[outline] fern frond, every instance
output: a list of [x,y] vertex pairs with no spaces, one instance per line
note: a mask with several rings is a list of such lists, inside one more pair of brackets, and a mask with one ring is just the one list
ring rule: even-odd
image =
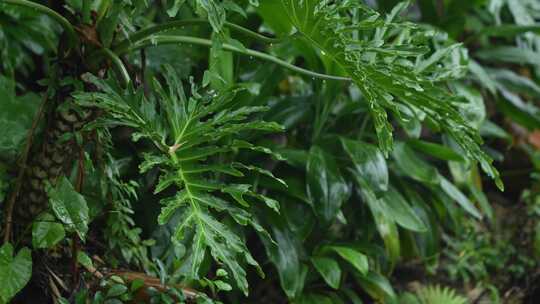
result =
[[[124,125],[135,129],[134,140],[145,138],[154,143],[157,151],[145,154],[139,170],[143,173],[157,166],[162,172],[154,192],[159,193],[172,186],[178,189],[176,194],[161,201],[163,206],[158,219],[159,224],[167,224],[174,214],[179,214],[180,220],[173,237],[175,241],[191,242],[191,249],[185,261],[190,261],[190,273],[193,278],[198,278],[201,264],[208,249],[213,258],[230,270],[239,288],[247,294],[248,286],[244,263],[254,266],[262,276],[262,270],[249,252],[241,236],[237,235],[234,229],[223,223],[221,216],[230,216],[236,224],[243,226],[249,225],[258,231],[268,235],[247,210],[250,204],[246,197],[251,197],[278,211],[278,202],[253,191],[251,185],[226,183],[214,177],[219,173],[234,177],[243,176],[243,170],[255,170],[259,173],[275,178],[270,172],[252,165],[237,163],[219,163],[216,156],[242,149],[247,149],[273,154],[270,150],[238,139],[241,132],[256,130],[270,132],[281,132],[283,127],[271,122],[246,120],[250,114],[263,111],[266,107],[236,107],[234,99],[235,90],[199,94],[192,83],[192,95],[187,98],[180,80],[170,66],[165,72],[166,86],[156,80],[154,84],[155,92],[154,102],[148,101],[141,91],[130,88],[124,90],[114,83],[87,76],[100,89],[100,93],[79,93],[74,96],[79,104],[99,107],[108,114],[96,123],[107,126]],[[155,105],[159,103],[159,111]]]
[[466,304],[468,303],[467,299],[459,295],[453,289],[446,287],[437,286],[431,286],[423,287],[418,290],[417,294],[421,304],[435,304],[433,303],[442,304]]
[[429,68],[443,61],[450,54],[459,51],[458,45],[425,58],[430,50],[425,42],[436,33],[410,23],[397,21],[397,17],[407,7],[408,2],[399,3],[384,19],[375,11],[355,1],[303,0],[279,0],[285,13],[289,16],[290,21],[303,38],[320,50],[322,56],[327,56],[352,78],[368,103],[381,149],[386,154],[393,148],[392,127],[387,118],[387,110],[391,111],[400,119],[404,108],[419,110],[424,113],[443,131],[451,135],[466,153],[469,158],[477,160],[485,172],[494,179],[499,188],[503,187],[497,171],[492,165],[492,160],[480,147],[482,142],[476,130],[470,127],[460,111],[459,104],[463,101],[435,82],[460,72],[448,72],[442,75],[434,75],[434,69]]

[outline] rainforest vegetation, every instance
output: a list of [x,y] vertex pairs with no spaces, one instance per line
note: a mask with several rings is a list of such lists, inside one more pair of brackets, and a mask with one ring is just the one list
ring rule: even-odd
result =
[[539,303],[540,291],[540,0],[177,0],[0,0],[0,303],[116,304],[121,303],[394,304]]

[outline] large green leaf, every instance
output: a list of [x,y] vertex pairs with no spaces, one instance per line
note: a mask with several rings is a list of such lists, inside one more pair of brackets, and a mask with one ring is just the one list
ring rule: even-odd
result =
[[537,52],[526,48],[513,47],[509,46],[499,46],[480,51],[477,54],[478,57],[485,60],[504,62],[521,64],[525,64],[540,65],[540,59]]
[[335,289],[339,288],[341,277],[341,269],[338,263],[334,259],[326,257],[312,257],[311,260],[314,266],[325,281],[329,286]]
[[513,37],[523,33],[531,32],[533,33],[540,34],[540,25],[532,25],[524,26],[526,25],[505,24],[501,24],[501,25],[486,27],[479,33],[483,35],[498,37]]
[[0,138],[0,158],[5,159],[10,161],[14,161],[17,155],[21,152],[23,143],[27,137],[27,133],[31,126],[36,112],[39,106],[39,96],[31,93],[21,96],[15,96],[15,84],[7,78],[0,74],[0,96],[3,96],[0,100],[0,130],[2,130],[2,135]]
[[438,256],[440,236],[440,228],[438,220],[434,214],[418,192],[410,188],[405,188],[405,193],[415,212],[427,227],[427,231],[420,233],[414,233],[413,237],[414,237],[418,254],[423,257],[427,265],[433,266],[438,260]]
[[326,223],[330,222],[334,219],[343,203],[347,198],[349,194],[349,189],[337,166],[334,159],[320,148],[315,146],[310,149],[307,165],[307,188],[308,196],[316,214]]
[[335,246],[326,246],[322,249],[326,251],[331,250],[335,252],[342,258],[351,264],[358,272],[362,274],[366,274],[369,268],[367,256],[359,251],[352,247],[333,245]]
[[389,281],[384,277],[378,273],[371,271],[367,275],[363,276],[356,276],[357,281],[368,294],[375,299],[379,300],[380,302],[385,303],[392,300],[396,297],[395,293]]
[[32,230],[32,244],[34,248],[50,248],[54,246],[65,237],[65,233],[63,225],[60,223],[55,222],[54,216],[48,213],[44,213],[37,218],[33,223]]
[[439,184],[439,175],[436,168],[431,165],[419,157],[406,143],[400,142],[396,142],[394,151],[393,152],[393,158],[397,166],[403,174],[408,176],[417,181],[429,184]]
[[443,160],[464,162],[463,156],[459,154],[450,148],[443,145],[425,141],[419,140],[411,140],[406,143],[413,148],[424,153]]
[[[235,177],[242,177],[245,171],[250,171],[269,178],[285,187],[285,183],[263,168],[238,162],[223,164],[215,161],[222,157],[228,158],[227,154],[240,149],[246,149],[276,156],[271,150],[241,140],[240,134],[250,131],[281,132],[283,128],[275,123],[259,120],[249,121],[248,116],[266,110],[266,107],[239,106],[235,97],[240,88],[234,87],[201,94],[193,87],[191,96],[187,96],[179,77],[172,67],[165,66],[164,84],[155,77],[152,94],[159,105],[159,112],[155,104],[147,100],[141,89],[121,88],[116,81],[105,81],[89,75],[85,76],[99,88],[99,93],[79,93],[74,95],[80,105],[99,107],[109,114],[99,122],[108,126],[125,125],[135,129],[134,140],[145,138],[155,145],[154,153],[143,153],[144,161],[140,167],[142,174],[158,166],[163,172],[156,186],[156,193],[175,188],[177,193],[161,200],[163,206],[157,220],[162,226],[167,224],[176,216],[180,217],[172,235],[173,242],[182,242],[187,245],[186,268],[189,276],[198,279],[208,251],[216,262],[225,265],[239,289],[248,295],[246,265],[254,266],[261,277],[265,275],[248,250],[243,237],[235,225],[250,226],[262,235],[269,235],[246,208],[262,205],[278,210],[278,202],[255,192],[250,184],[221,184],[221,180],[214,178],[217,172]],[[197,1],[214,7],[216,1]],[[232,220],[228,222],[222,220],[224,216]],[[255,205],[254,200],[264,202]]]
[[420,232],[424,232],[427,230],[426,226],[423,222],[417,215],[402,195],[394,188],[390,188],[381,198],[379,201],[386,215],[390,216],[395,222],[404,228],[415,231]]
[[75,190],[69,180],[64,175],[58,182],[56,186],[48,188],[49,201],[56,216],[67,228],[76,232],[83,241],[88,230],[89,215],[88,214],[89,210],[85,198]]
[[467,102],[462,102],[457,104],[458,109],[469,126],[478,130],[484,120],[486,115],[486,111],[482,95],[479,91],[471,87],[463,85],[455,82],[453,86],[457,94],[463,96]]
[[0,303],[10,303],[10,300],[27,284],[31,277],[32,273],[32,264],[31,251],[26,247],[21,249],[15,257],[13,246],[9,243],[5,243],[0,249]]
[[442,190],[450,197],[456,202],[466,211],[470,214],[479,219],[483,218],[478,210],[470,200],[453,184],[445,178],[441,176],[440,179],[440,185]]
[[379,194],[388,190],[388,170],[385,158],[377,147],[365,142],[349,140],[341,137],[341,142],[345,150],[353,162],[354,168],[354,173],[362,176],[362,177],[368,184],[371,189],[377,194]]
[[391,262],[395,264],[400,256],[400,243],[398,230],[392,215],[387,213],[386,208],[383,207],[384,202],[381,202],[382,198],[378,199],[375,195],[373,191],[371,191],[367,184],[361,177],[357,176],[356,179],[357,183],[360,188],[360,192],[364,201],[366,202],[372,214],[378,231],[385,245],[386,251]]
[[282,36],[290,34],[292,30],[292,24],[290,23],[286,14],[276,14],[281,8],[279,1],[261,1],[260,5],[258,6],[257,11],[262,17],[264,21],[277,35]]
[[300,242],[295,235],[286,225],[282,219],[273,219],[271,223],[272,224],[271,233],[272,237],[275,241],[274,245],[268,238],[262,237],[268,257],[277,269],[281,286],[288,298],[292,299],[297,297],[302,293],[307,273],[307,267],[302,263],[301,259]]
[[[357,2],[346,1],[342,2],[331,2],[320,0],[308,1],[280,0],[283,13],[288,15],[290,21],[301,37],[314,47],[321,51],[321,56],[327,56],[343,69],[359,88],[371,114],[382,152],[386,154],[393,149],[392,128],[387,118],[387,108],[401,117],[400,105],[404,108],[415,107],[425,114],[445,132],[451,135],[464,150],[467,157],[475,159],[480,163],[483,170],[496,181],[498,187],[503,187],[497,171],[492,165],[492,160],[480,147],[481,139],[475,129],[471,127],[463,117],[458,105],[463,99],[447,93],[448,91],[434,83],[433,79],[439,77],[433,69],[416,70],[411,66],[418,66],[415,62],[428,60],[423,57],[427,52],[426,37],[433,35],[409,23],[396,21],[397,17],[407,6],[405,2],[399,4],[383,19],[373,10]],[[397,43],[390,33],[403,33]],[[461,56],[459,51],[447,53]],[[439,66],[434,62],[430,62],[428,66]],[[438,62],[443,62],[447,56],[443,56]]]

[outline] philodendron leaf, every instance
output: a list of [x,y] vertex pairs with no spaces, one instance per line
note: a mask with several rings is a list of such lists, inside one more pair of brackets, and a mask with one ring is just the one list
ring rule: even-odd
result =
[[313,257],[311,260],[313,264],[319,273],[330,287],[337,289],[339,288],[341,276],[341,269],[337,261],[331,258],[325,257]]
[[88,227],[89,216],[88,213],[89,210],[85,198],[75,190],[67,178],[63,176],[55,187],[49,187],[47,191],[49,196],[51,206],[56,216],[68,229],[73,230],[78,234],[80,238],[84,240]]
[[65,237],[65,233],[63,225],[55,221],[54,216],[48,213],[44,213],[37,218],[33,223],[32,230],[32,244],[34,248],[51,248],[59,242]]
[[341,138],[341,142],[343,147],[353,162],[355,174],[361,175],[366,181],[371,189],[376,193],[385,192],[388,188],[388,170],[385,158],[381,151],[375,146],[365,142],[352,140]]
[[226,19],[226,13],[225,9],[219,1],[213,0],[196,0],[197,13],[200,15],[206,16],[214,31],[217,32],[221,32]]
[[331,222],[337,214],[343,202],[348,198],[349,190],[347,185],[339,170],[335,161],[331,156],[324,152],[321,148],[315,146],[311,148],[307,165],[307,190],[309,199],[316,214],[326,223]]
[[[290,24],[295,28],[299,37],[320,51],[323,57],[330,59],[349,76],[361,93],[363,102],[367,103],[381,151],[386,155],[393,149],[393,128],[388,119],[387,111],[391,111],[399,116],[403,113],[400,109],[412,106],[422,112],[442,130],[452,136],[464,151],[467,158],[474,159],[480,163],[482,169],[494,180],[499,188],[504,188],[498,172],[492,165],[493,160],[481,149],[482,141],[476,129],[469,124],[458,104],[463,101],[433,81],[434,74],[429,67],[444,63],[455,51],[429,58],[428,63],[416,71],[414,62],[430,51],[425,38],[434,34],[409,23],[400,21],[398,17],[407,6],[408,1],[398,4],[394,10],[384,18],[375,11],[358,1],[310,1],[280,0],[282,12],[288,16]],[[531,52],[511,50],[499,51],[498,58],[517,63],[539,63],[540,59]],[[410,35],[413,30],[416,34]]]
[[31,251],[26,247],[21,249],[16,256],[13,256],[14,252],[13,246],[9,243],[5,243],[0,249],[0,303],[8,303],[28,282],[32,274],[32,264]]
[[[160,151],[161,155],[146,154],[143,169],[147,170],[157,165],[164,173],[160,178],[155,193],[177,187],[176,193],[161,200],[163,206],[158,217],[158,224],[167,225],[175,215],[180,217],[172,235],[173,242],[182,242],[189,245],[185,259],[187,275],[194,279],[200,279],[209,253],[214,260],[226,269],[240,290],[247,296],[249,291],[245,266],[252,265],[262,278],[264,273],[249,251],[242,233],[242,226],[249,226],[264,236],[269,235],[247,208],[254,205],[253,198],[263,201],[276,211],[278,207],[278,202],[253,191],[251,184],[221,183],[214,179],[212,174],[217,172],[235,177],[243,176],[242,170],[252,171],[270,178],[285,186],[283,181],[275,178],[271,172],[256,166],[233,162],[226,165],[221,160],[228,158],[224,154],[237,148],[272,154],[270,150],[240,140],[245,131],[269,132],[282,131],[282,127],[275,123],[248,119],[254,113],[265,111],[265,107],[249,107],[240,105],[235,97],[239,89],[235,87],[229,89],[200,93],[192,82],[191,95],[187,96],[179,76],[171,66],[165,68],[164,79],[154,78],[154,88],[160,106],[147,100],[141,89],[136,90],[132,87],[121,88],[114,79],[104,80],[88,75],[88,79],[101,90],[100,94],[80,92],[73,95],[79,104],[101,108],[107,113],[106,126],[126,125],[135,130],[138,137],[133,139],[146,138]],[[211,20],[216,16],[210,12],[221,9],[221,2],[213,0],[197,0],[197,4],[202,5]]]

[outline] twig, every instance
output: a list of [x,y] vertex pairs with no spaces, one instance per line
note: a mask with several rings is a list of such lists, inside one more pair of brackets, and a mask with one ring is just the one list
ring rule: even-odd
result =
[[64,291],[68,291],[68,289],[66,285],[62,279],[53,271],[46,265],[45,266],[51,277],[50,278],[55,280],[60,286]]
[[15,187],[12,192],[7,202],[6,209],[6,216],[4,233],[4,243],[8,243],[11,237],[12,223],[12,217],[15,201],[18,196],[21,189],[25,171],[26,169],[28,159],[28,155],[31,148],[35,131],[42,117],[44,112],[45,106],[48,100],[49,91],[46,91],[42,98],[40,106],[36,115],[33,120],[31,128],[28,133],[24,150],[22,155],[19,161],[19,170],[15,185]]
[[484,289],[478,296],[477,298],[473,300],[472,304],[475,304],[480,303],[480,302],[485,294],[486,294],[488,290],[486,289]]

